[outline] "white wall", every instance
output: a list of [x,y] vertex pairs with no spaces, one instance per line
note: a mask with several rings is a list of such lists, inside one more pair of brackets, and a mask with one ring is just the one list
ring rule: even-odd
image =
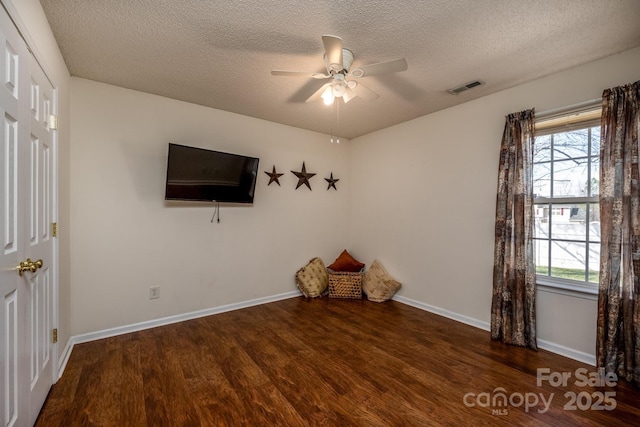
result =
[[59,342],[58,351],[60,355],[65,349],[65,345],[70,337],[71,325],[70,308],[71,300],[70,267],[69,210],[69,160],[70,154],[69,141],[70,137],[69,96],[70,76],[40,4],[38,0],[5,0],[8,11],[27,40],[30,47],[57,91],[58,99],[58,124],[57,141],[58,181],[58,212],[57,221],[59,225],[58,249],[59,261],[58,296],[59,300],[58,309],[58,336]]
[[[376,258],[403,284],[401,296],[486,323],[490,321],[495,210],[498,156],[506,114],[534,107],[542,112],[600,98],[603,89],[640,80],[640,48],[629,51],[559,73],[355,139],[351,141],[350,183],[351,187],[350,222],[351,247],[369,264]],[[595,351],[595,322],[597,305],[595,301],[538,291],[537,304],[538,336],[540,340],[592,355]]]
[[[347,244],[349,179],[347,141],[338,145],[330,143],[328,136],[234,114],[72,77],[71,217],[72,221],[72,322],[74,335],[295,291],[294,272],[315,255],[330,263]],[[210,222],[214,206],[208,203],[164,202],[167,146],[170,142],[259,157],[260,163],[254,205],[222,207],[220,224]],[[312,192],[304,186],[296,190],[297,179],[290,171],[300,169],[304,160],[308,172],[317,173],[311,180]],[[280,179],[282,186],[269,185],[265,170],[271,171],[274,164],[279,172],[286,173]],[[336,190],[327,191],[326,180],[332,172],[339,180]],[[149,300],[149,286],[161,286],[160,300]]]

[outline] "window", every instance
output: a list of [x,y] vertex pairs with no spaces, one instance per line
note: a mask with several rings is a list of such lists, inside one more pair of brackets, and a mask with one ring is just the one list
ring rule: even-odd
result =
[[538,281],[548,286],[560,287],[591,292],[596,291],[599,278],[600,250],[600,233],[598,191],[599,176],[600,112],[592,109],[587,113],[571,114],[537,123],[533,167],[535,265]]

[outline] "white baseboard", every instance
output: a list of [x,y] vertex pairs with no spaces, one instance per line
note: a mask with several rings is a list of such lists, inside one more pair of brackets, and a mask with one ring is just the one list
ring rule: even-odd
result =
[[450,319],[481,329],[488,331],[490,330],[490,324],[486,322],[447,310],[405,297],[396,295],[392,298],[399,302],[424,310]]
[[59,363],[56,381],[61,377],[65,369],[71,355],[73,349],[74,343],[73,336],[67,342],[64,349],[62,354],[59,359]]
[[577,350],[566,347],[555,343],[540,339],[538,339],[537,342],[539,348],[576,360],[592,366],[596,366],[596,358],[594,354],[587,353]]
[[[459,314],[454,312],[401,296],[396,295],[393,299],[399,302],[430,312],[483,330],[490,331],[490,323]],[[560,345],[549,341],[538,338],[537,343],[539,348],[566,357],[594,366],[596,363],[595,355],[587,353]]]

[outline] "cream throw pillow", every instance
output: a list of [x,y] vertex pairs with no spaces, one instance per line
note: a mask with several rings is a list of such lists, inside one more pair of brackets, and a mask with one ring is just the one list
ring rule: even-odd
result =
[[400,288],[402,284],[395,280],[386,272],[381,264],[378,260],[375,260],[370,267],[365,273],[363,281],[363,290],[369,300],[376,302],[383,302],[391,299]]
[[310,260],[308,264],[296,272],[296,284],[305,297],[315,298],[321,296],[327,288],[328,284],[328,274],[322,259],[317,257]]

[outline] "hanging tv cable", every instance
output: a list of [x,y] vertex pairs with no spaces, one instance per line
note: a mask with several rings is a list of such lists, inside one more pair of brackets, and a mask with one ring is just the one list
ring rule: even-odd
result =
[[217,223],[220,223],[220,211],[219,202],[218,202],[214,200],[211,202],[216,203],[214,210],[214,212],[210,222],[213,223],[214,219],[216,216],[217,213]]

